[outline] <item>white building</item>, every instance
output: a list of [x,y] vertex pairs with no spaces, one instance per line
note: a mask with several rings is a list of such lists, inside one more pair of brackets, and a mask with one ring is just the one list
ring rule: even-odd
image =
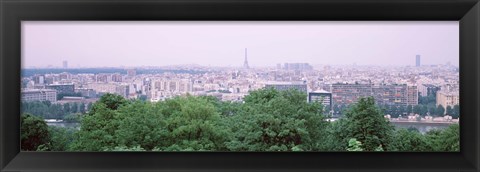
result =
[[45,101],[56,102],[57,100],[57,92],[56,90],[46,89],[25,89],[27,90],[22,90],[21,95],[22,93],[21,100],[24,101]]

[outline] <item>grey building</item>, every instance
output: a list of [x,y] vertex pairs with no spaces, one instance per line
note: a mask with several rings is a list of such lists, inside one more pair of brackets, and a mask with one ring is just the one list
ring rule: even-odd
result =
[[56,102],[57,100],[57,92],[56,90],[46,89],[30,89],[26,90],[22,90],[21,93],[21,100],[26,102],[33,101],[45,101]]
[[416,55],[416,67],[422,66],[421,65],[421,59],[420,55]]
[[308,95],[308,102],[321,102],[323,106],[328,106],[332,107],[332,93],[329,92],[324,90],[319,90],[317,91],[309,92]]
[[52,85],[46,85],[45,88],[47,89],[51,89],[56,90],[58,94],[71,94],[75,93],[75,88],[73,84],[54,84]]
[[265,84],[265,87],[268,88],[273,88],[280,91],[283,91],[291,89],[295,89],[299,91],[307,93],[307,85],[306,83],[301,81],[302,82],[270,82]]

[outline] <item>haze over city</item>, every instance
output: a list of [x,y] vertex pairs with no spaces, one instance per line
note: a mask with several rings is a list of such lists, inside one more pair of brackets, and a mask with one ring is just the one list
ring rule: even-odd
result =
[[458,67],[459,59],[459,26],[457,21],[385,22],[324,22],[320,21],[310,22],[254,22],[250,21],[208,22],[191,21],[179,22],[112,22],[32,21],[23,21],[22,26],[22,63],[24,68],[37,67],[61,67],[63,61],[68,61],[69,67],[109,67],[132,66],[160,66],[190,64],[195,64],[207,66],[220,66],[241,67],[244,61],[244,49],[248,48],[248,64],[253,67],[266,66],[274,66],[279,63],[298,62],[313,64],[344,65],[356,64],[361,65],[415,65],[415,55],[421,55],[422,64],[444,64],[449,63]]

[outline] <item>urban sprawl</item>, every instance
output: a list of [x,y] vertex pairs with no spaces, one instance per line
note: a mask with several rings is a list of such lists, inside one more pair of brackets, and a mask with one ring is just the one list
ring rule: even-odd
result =
[[[307,63],[287,63],[277,64],[273,67],[250,67],[246,54],[243,67],[209,67],[197,65],[185,65],[158,67],[150,67],[108,68],[104,70],[116,69],[111,72],[73,72],[68,66],[68,62],[64,60],[62,70],[54,70],[64,72],[36,73],[22,77],[22,102],[43,101],[48,101],[54,104],[77,103],[93,103],[102,95],[108,93],[114,93],[129,99],[139,99],[156,102],[187,94],[196,96],[201,95],[213,96],[223,101],[235,101],[242,102],[243,97],[248,95],[250,91],[265,88],[273,88],[278,90],[295,89],[306,93],[308,102],[319,101],[324,105],[327,112],[334,117],[340,116],[343,109],[356,102],[361,97],[373,97],[377,105],[384,107],[389,107],[390,111],[385,111],[385,117],[392,121],[397,120],[435,122],[458,122],[457,118],[452,118],[449,110],[459,105],[459,68],[450,64],[428,65],[420,65],[421,56],[417,55],[412,61],[416,65],[406,66],[380,66],[350,65],[314,65]],[[444,108],[443,114],[433,115],[432,109],[427,109],[424,113],[418,106],[423,97],[434,97],[435,109]],[[389,114],[394,109],[405,109],[396,115]]]

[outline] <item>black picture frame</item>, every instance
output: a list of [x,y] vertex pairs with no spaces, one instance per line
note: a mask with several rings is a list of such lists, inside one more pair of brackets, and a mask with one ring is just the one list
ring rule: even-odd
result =
[[[176,0],[4,0],[0,0],[0,96],[0,171],[439,171],[472,172],[480,170],[479,108],[480,26],[480,5],[477,0]],[[222,21],[231,20],[256,21],[279,20],[300,21],[325,20],[332,21],[366,20],[383,21],[425,21],[429,20],[440,21],[451,20],[460,21],[460,94],[462,120],[460,120],[461,136],[461,152],[440,152],[418,153],[394,152],[335,152],[317,153],[313,152],[291,153],[233,152],[181,152],[175,153],[139,152],[20,152],[19,135],[21,31],[20,22],[25,20],[39,21],[86,20],[109,21],[138,20],[142,21],[159,20],[185,20]]]

